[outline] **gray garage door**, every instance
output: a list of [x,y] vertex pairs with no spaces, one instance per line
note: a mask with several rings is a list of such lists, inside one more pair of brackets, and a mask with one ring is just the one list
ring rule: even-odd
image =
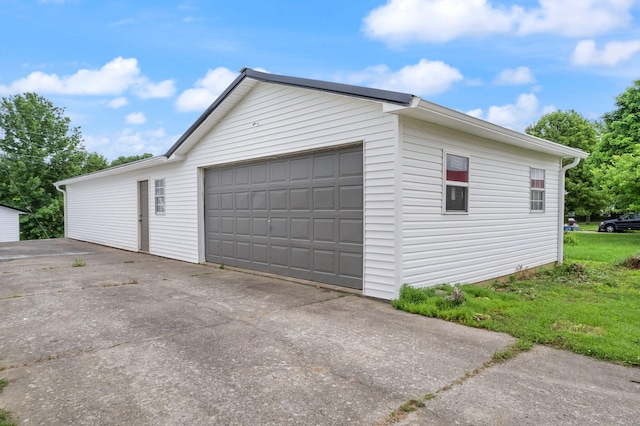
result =
[[207,169],[205,173],[206,247],[206,261],[355,288],[362,288],[363,199],[362,184],[362,146],[233,166]]

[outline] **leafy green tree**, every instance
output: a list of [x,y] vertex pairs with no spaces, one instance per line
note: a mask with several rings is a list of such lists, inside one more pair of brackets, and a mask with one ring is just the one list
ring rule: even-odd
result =
[[640,144],[636,144],[633,152],[620,155],[614,155],[610,164],[604,163],[596,171],[598,177],[602,182],[605,187],[613,196],[613,205],[615,210],[640,212]]
[[104,169],[109,167],[108,161],[105,157],[100,154],[93,152],[95,153],[89,153],[85,155],[84,163],[82,169],[82,173],[90,173]]
[[616,97],[616,109],[603,115],[604,131],[594,154],[594,173],[598,182],[611,196],[611,204],[614,210],[624,211],[629,210],[640,211],[640,183],[638,172],[640,165],[640,80],[636,80],[623,93]]
[[112,161],[109,165],[109,167],[113,167],[144,159],[149,158],[153,156],[151,153],[145,153],[143,154],[127,156],[121,156]]
[[[545,115],[536,123],[527,127],[525,133],[588,152],[593,152],[598,142],[598,123],[592,122],[573,110],[566,111],[555,111]],[[577,215],[589,217],[606,206],[607,202],[606,196],[594,182],[592,170],[593,165],[589,158],[572,168],[568,170],[566,174],[565,187],[567,194],[565,198],[565,212],[575,211]],[[565,163],[571,161],[565,159]]]
[[87,154],[83,146],[79,128],[71,127],[69,118],[64,115],[64,109],[55,106],[48,100],[34,93],[27,93],[4,98],[0,102],[0,203],[11,205],[28,211],[28,215],[21,215],[21,239],[30,239],[58,237],[63,236],[63,203],[62,194],[55,189],[53,182],[91,171],[106,167],[106,160],[97,154]]

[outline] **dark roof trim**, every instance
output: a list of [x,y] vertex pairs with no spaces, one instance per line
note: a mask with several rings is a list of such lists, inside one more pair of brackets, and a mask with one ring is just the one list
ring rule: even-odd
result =
[[0,202],[0,206],[14,210],[24,213],[29,213],[25,210],[19,209],[8,205],[2,204]]
[[240,72],[240,74],[230,85],[207,109],[189,128],[167,152],[164,156],[170,157],[186,140],[230,94],[246,77],[250,78],[263,82],[286,85],[355,97],[376,101],[395,104],[403,106],[410,106],[412,101],[413,95],[404,93],[331,82],[286,76],[260,72],[247,68],[243,68]]
[[169,150],[165,153],[165,157],[169,158],[206,119],[228,96],[241,82],[246,76],[242,72],[230,85],[205,111],[187,130]]
[[279,75],[259,72],[251,69],[246,68],[240,71],[249,77],[260,81],[287,85],[323,91],[368,99],[382,102],[398,104],[404,106],[410,106],[413,95],[409,94],[385,90],[364,87],[324,81],[293,77]]

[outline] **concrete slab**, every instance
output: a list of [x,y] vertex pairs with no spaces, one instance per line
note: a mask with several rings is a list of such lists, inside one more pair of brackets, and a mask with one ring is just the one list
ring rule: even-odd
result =
[[494,366],[426,402],[426,406],[410,415],[401,425],[441,425],[445,424],[478,425],[640,425],[640,370],[607,363],[571,353],[536,345],[532,350],[502,364]]
[[[0,262],[0,366],[6,368],[0,374],[11,382],[0,396],[0,406],[18,415],[20,424],[91,425],[223,424],[228,425],[387,424],[389,413],[407,401],[448,388],[398,424],[637,424],[640,395],[639,370],[607,364],[566,352],[539,347],[512,360],[468,376],[515,340],[511,337],[397,311],[389,303],[278,279],[155,257],[68,240],[48,240],[36,242],[0,244],[5,259]],[[74,258],[83,258],[85,267],[72,267]]]
[[[504,349],[514,340],[510,337],[395,311],[388,303],[285,281],[70,241],[29,242],[27,250],[37,257],[15,257],[0,264],[0,363],[10,384],[0,396],[0,404],[18,416],[21,424],[136,425],[179,424],[370,424],[384,420],[390,411],[409,399],[432,392],[486,362],[494,352]],[[87,266],[72,267],[73,259],[81,257]]]

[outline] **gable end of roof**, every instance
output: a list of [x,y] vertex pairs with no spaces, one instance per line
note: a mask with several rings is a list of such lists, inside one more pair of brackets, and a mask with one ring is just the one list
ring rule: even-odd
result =
[[29,213],[25,210],[19,209],[8,205],[2,204],[0,202],[0,207],[2,207],[13,210],[17,211],[17,212],[26,214]]
[[414,97],[410,94],[385,90],[310,79],[286,76],[261,72],[248,68],[243,68],[238,76],[225,90],[189,128],[164,155],[167,159],[176,152],[180,147],[204,122],[246,77],[261,82],[284,85],[365,99],[372,101],[388,103],[406,107],[410,106]]

